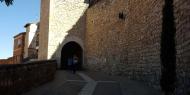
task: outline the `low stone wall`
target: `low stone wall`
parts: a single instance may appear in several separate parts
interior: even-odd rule
[[[28,62],[27,64],[23,64],[5,65],[0,65],[0,94],[3,95],[20,95],[20,94],[29,90],[33,88],[34,87],[39,86],[39,85],[47,82],[54,79],[54,77],[56,70],[56,61],[52,60],[50,61],[38,61]]]

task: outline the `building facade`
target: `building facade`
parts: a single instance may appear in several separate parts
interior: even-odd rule
[[[27,23],[24,27],[26,28],[26,32],[24,32],[20,33],[15,36],[14,37],[14,43],[13,52],[13,56],[6,59],[0,59],[0,64],[16,64],[25,63],[23,62],[38,60],[38,56],[39,40],[39,23]]]
[[[13,56],[6,59],[0,59],[0,64],[19,64],[23,62],[24,58],[24,52],[25,38],[25,34],[27,33],[23,32],[21,33],[20,33],[15,36],[14,37],[13,53]]]
[[[0,59],[0,64],[7,64],[7,59]]]
[[[25,39],[26,32],[22,32],[22,33],[17,34],[19,35],[14,36],[14,45],[13,56],[14,64],[22,63],[23,62],[24,54]]]
[[[29,23],[24,26],[26,29],[25,45],[24,48],[24,57],[25,61],[33,60],[37,60],[38,59],[38,55],[39,41],[39,23],[35,24],[37,23]]]
[[[161,47],[163,28],[163,20],[164,16],[163,12],[165,4],[164,0],[93,0],[63,0],[65,1],[57,0],[41,0],[41,14],[40,23],[39,44],[39,49],[38,56],[39,60],[56,59],[58,63],[59,68],[68,68],[68,59],[75,55],[79,57],[79,67],[83,67],[92,70],[98,70],[114,75],[122,75],[127,77],[130,79],[141,80],[156,88],[160,88],[160,80],[162,75],[161,54]],[[176,60],[175,68],[177,80],[176,81],[177,88],[176,89],[176,93],[181,93],[181,95],[186,95],[190,87],[190,73],[189,69],[190,55],[190,19],[189,8],[190,0],[174,0],[173,5],[173,12],[176,31],[174,39],[175,40]],[[169,38],[172,35],[168,35]]]

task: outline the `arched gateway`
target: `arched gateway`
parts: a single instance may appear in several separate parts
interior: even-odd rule
[[[66,43],[63,47],[61,53],[61,68],[64,69],[70,69],[71,67],[71,63],[74,56],[77,56],[78,58],[78,63],[76,64],[77,68],[77,69],[81,69],[82,68],[83,58],[83,51],[80,45],[77,43],[73,41]]]

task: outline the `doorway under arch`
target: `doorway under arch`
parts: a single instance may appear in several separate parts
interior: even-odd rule
[[[76,67],[79,71],[79,69],[82,69],[83,57],[83,50],[79,44],[73,41],[66,43],[63,47],[61,53],[61,68],[64,69],[71,69],[71,61],[68,60],[72,60],[74,56],[77,56],[78,58],[78,64],[77,62]]]

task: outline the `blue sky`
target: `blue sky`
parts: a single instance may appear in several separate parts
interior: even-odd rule
[[[35,22],[39,21],[40,15],[40,1],[42,0],[14,0],[14,2],[12,6],[7,7],[4,3],[0,3],[0,59],[2,59],[10,57],[13,55],[13,36],[21,32],[25,32],[25,30],[24,25],[29,22]]]

